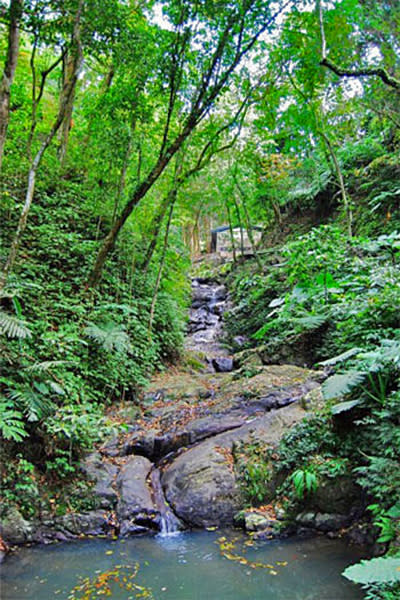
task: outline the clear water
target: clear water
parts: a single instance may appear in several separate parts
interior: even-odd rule
[[[359,588],[342,577],[341,572],[346,566],[361,559],[360,551],[341,542],[320,538],[301,540],[268,541],[251,548],[244,545],[245,537],[240,538],[233,552],[245,556],[247,560],[271,564],[275,569],[252,569],[247,565],[232,561],[222,556],[217,540],[223,534],[219,532],[181,533],[173,537],[146,537],[123,540],[94,540],[20,549],[18,553],[8,558],[2,567],[2,586],[0,595],[2,600],[32,600],[67,599],[70,591],[79,582],[79,576],[94,576],[95,572],[104,571],[115,565],[140,562],[140,569],[136,582],[151,588],[156,600],[348,600],[359,599],[363,596]],[[125,600],[136,598],[135,594],[118,588],[112,596],[113,600]],[[231,532],[225,535],[229,538],[235,535]]]

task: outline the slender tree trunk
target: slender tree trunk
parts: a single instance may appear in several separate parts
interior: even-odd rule
[[[31,151],[32,143],[38,120],[37,115],[39,105],[42,98],[47,77],[60,63],[64,55],[63,51],[60,56],[48,69],[41,71],[41,79],[38,93],[36,93],[37,74],[35,64],[36,46],[35,44],[32,52],[30,61],[32,76],[32,99],[31,120],[31,124],[29,136],[27,144],[27,152],[30,159],[31,157]]]
[[[227,212],[229,228],[231,240],[233,260],[236,264],[237,260],[236,251],[235,241],[232,222],[231,213],[228,201],[226,198],[225,203],[225,204]]]
[[[343,205],[346,213],[347,233],[349,238],[353,237],[352,236],[352,228],[353,216],[350,202],[346,192],[343,175],[335,152],[331,143],[327,135],[321,130],[319,132],[325,143],[334,164],[337,177],[341,193]]]
[[[274,213],[280,230],[282,231],[283,227],[282,218],[282,214],[280,208],[279,203],[277,202],[273,199],[271,199],[271,203],[272,207]]]
[[[149,323],[149,333],[151,334],[154,319],[154,315],[157,298],[160,285],[161,281],[162,273],[164,268],[166,253],[168,245],[168,240],[172,218],[173,211],[176,199],[176,193],[174,199],[170,206],[165,234],[164,239],[163,248],[158,271],[151,305]]]
[[[118,185],[117,194],[115,200],[112,221],[115,222],[116,216],[118,211],[119,205],[121,199],[126,186],[126,177],[133,148],[133,136],[136,124],[136,116],[134,112],[130,126],[128,144],[127,146],[121,171]]]
[[[148,269],[155,250],[156,248],[158,239],[164,218],[170,205],[174,203],[176,199],[177,189],[175,185],[164,198],[153,220],[151,233],[150,234],[151,237],[150,242],[146,251],[142,267],[143,271],[146,273]]]
[[[88,283],[88,287],[95,287],[100,279],[103,268],[108,255],[113,250],[118,234],[135,207],[146,194],[159,177],[172,158],[179,149],[184,141],[191,132],[191,128],[187,127],[184,130],[169,147],[163,156],[157,162],[145,180],[138,184],[130,199],[126,204],[122,211],[115,221],[109,232],[105,238],[96,258],[95,264],[89,278]]]
[[[247,207],[246,202],[247,197],[244,191],[235,177],[235,182],[241,196],[242,202],[241,202],[243,209],[245,217],[245,222],[247,234],[250,242],[253,253],[260,271],[261,273],[263,270],[263,266],[260,259],[254,239],[250,217]]]
[[[242,223],[240,213],[240,208],[234,194],[232,192],[232,198],[234,203],[236,215],[238,221],[238,225],[240,229],[240,244],[241,254],[243,257],[244,253],[244,240]]]
[[[33,199],[37,172],[44,154],[58,131],[63,121],[69,98],[68,89],[64,91],[64,102],[60,104],[59,111],[55,121],[51,129],[34,158],[31,164],[28,177],[28,183],[25,201],[19,220],[14,238],[10,246],[9,253],[2,272],[0,276],[0,294],[6,284],[9,273],[13,267],[18,251],[22,235],[26,227],[27,220]],[[83,0],[80,0],[80,2],[74,25],[74,36],[79,38],[80,34],[80,20],[83,3]],[[70,81],[70,93],[73,93],[73,85]]]
[[[63,89],[60,100],[60,105],[65,106],[64,111],[64,116],[61,129],[59,155],[61,165],[63,165],[66,157],[70,130],[72,123],[72,115],[79,72],[81,68],[83,60],[83,55],[80,37],[73,34],[72,39],[71,46],[64,59],[64,82]]]
[[[20,38],[19,23],[23,9],[23,0],[11,0],[10,4],[9,15],[10,21],[9,25],[7,54],[3,74],[0,83],[0,170],[1,170],[4,147],[9,122],[10,104],[10,92],[14,77],[17,64],[19,49],[19,36]]]

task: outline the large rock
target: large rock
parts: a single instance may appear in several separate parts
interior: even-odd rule
[[[122,519],[143,511],[151,513],[154,509],[150,491],[147,483],[147,479],[152,467],[152,463],[144,457],[140,456],[131,456],[126,462],[119,472],[117,480],[117,484],[120,494],[120,499],[117,506],[117,515]]]
[[[331,479],[325,478],[317,488],[311,499],[311,505],[319,511],[327,513],[335,513],[348,514],[349,510],[360,504],[361,500],[361,488],[356,484],[351,476],[340,476]]]
[[[213,437],[179,455],[166,469],[161,479],[167,499],[176,514],[188,525],[200,527],[232,525],[236,514],[243,504],[243,495],[235,476],[233,465],[233,450],[236,444],[260,442],[271,447],[276,446],[284,433],[296,423],[306,416],[306,411],[298,405],[292,405],[275,412],[266,414],[251,421],[234,430]]]
[[[173,508],[175,513],[186,523],[191,526],[204,527],[219,525],[228,525],[232,523],[235,513],[240,509],[242,501],[241,493],[233,471],[232,465],[226,455],[213,444],[205,442],[177,457],[164,474],[162,480],[168,502]]]
[[[103,508],[110,508],[114,507],[118,500],[118,496],[115,487],[118,468],[116,465],[108,461],[99,454],[93,453],[84,460],[81,465],[81,469],[84,471],[89,479],[95,482],[92,492],[98,501],[98,505]]]
[[[152,464],[149,460],[142,456],[133,456],[129,458],[121,469],[117,478],[117,485],[120,495],[120,499],[117,506],[117,515],[120,525],[120,531],[121,535],[144,533],[153,530],[159,530],[159,514],[154,504],[150,489],[147,483],[147,479],[152,468]]]
[[[26,520],[17,509],[16,507],[11,507],[3,517],[0,526],[0,536],[9,544],[22,544],[31,541],[34,530],[32,523]]]
[[[125,445],[125,453],[128,455],[133,453],[144,456],[153,461],[158,461],[163,457],[184,447],[190,446],[202,440],[220,433],[234,429],[241,426],[245,423],[246,416],[227,415],[221,415],[200,417],[189,422],[179,430],[174,428],[171,432],[159,433],[154,430],[145,431],[140,435],[133,435],[128,438]]]

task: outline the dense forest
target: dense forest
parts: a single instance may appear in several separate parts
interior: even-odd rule
[[[324,406],[283,438],[274,469],[283,476],[279,493],[289,516],[306,503],[321,479],[350,475],[361,487],[365,506],[362,516],[391,568],[366,566],[367,598],[397,599],[399,574],[391,562],[399,557],[400,529],[400,4],[395,0],[239,0],[12,0],[0,3],[1,26],[0,145],[0,430],[2,438],[3,515],[13,506],[28,520],[46,509],[60,512],[82,510],[88,484],[78,466],[83,455],[107,439],[127,432],[127,419],[116,418],[115,407],[124,406],[130,422],[141,415],[140,396],[155,373],[201,369],[201,359],[184,351],[183,343],[191,293],[190,276],[193,263],[198,276],[222,278],[230,290],[232,304],[225,315],[225,343],[236,352],[243,377],[250,377],[257,364],[288,364],[325,371]],[[245,448],[238,468],[247,485],[248,503],[263,504],[270,459],[262,448]],[[208,259],[212,229],[222,225],[247,232],[253,252],[246,261],[237,243],[230,261],[218,266]],[[259,242],[253,237],[254,225],[263,229]]]

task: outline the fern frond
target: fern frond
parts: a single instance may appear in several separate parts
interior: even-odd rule
[[[4,334],[11,338],[18,338],[22,339],[33,336],[30,331],[24,322],[17,318],[9,314],[2,310],[0,310],[0,334]]]
[[[334,357],[318,363],[318,366],[332,366],[341,362],[343,362],[349,358],[359,353],[360,352],[360,348],[355,347]]]
[[[331,412],[334,416],[343,412],[346,412],[359,405],[362,402],[359,400],[349,400],[351,401],[342,402],[333,406],[332,405]]]
[[[30,372],[34,372],[41,373],[49,371],[54,368],[67,365],[71,365],[74,363],[71,361],[58,360],[60,361],[44,361],[35,363],[29,367],[26,368],[26,371]]]
[[[351,371],[343,374],[336,374],[328,378],[324,383],[322,387],[323,394],[326,400],[337,398],[350,392],[355,387],[363,382],[367,375],[365,372],[355,371]]]
[[[326,323],[328,319],[328,315],[310,315],[312,314],[306,316],[294,319],[294,322],[298,325],[307,330],[317,329]]]
[[[129,336],[123,327],[113,322],[110,322],[99,325],[91,323],[85,328],[84,333],[102,347],[104,350],[109,351],[125,352],[129,350],[130,346],[130,340]]]
[[[28,386],[15,389],[9,392],[8,396],[12,401],[18,405],[20,409],[24,411],[29,422],[33,422],[38,421],[44,417],[48,416],[52,412],[54,405],[50,398],[39,390],[36,390]]]
[[[21,413],[15,409],[12,403],[6,400],[0,399],[0,434],[7,440],[12,440],[16,442],[19,442],[28,435],[24,428],[23,417]]]

